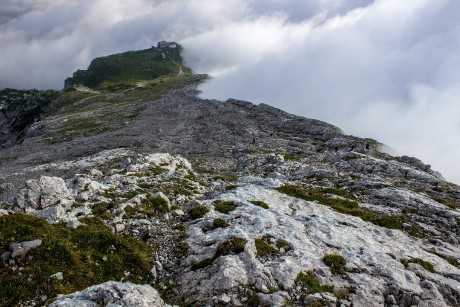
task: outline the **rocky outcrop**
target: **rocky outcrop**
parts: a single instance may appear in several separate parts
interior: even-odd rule
[[[379,227],[355,217],[339,213],[319,203],[307,202],[281,194],[272,189],[283,182],[278,180],[263,180],[255,178],[242,178],[235,190],[219,195],[219,200],[235,202],[237,208],[226,215],[214,210],[213,199],[203,202],[211,210],[203,218],[190,224],[187,231],[191,254],[183,261],[186,268],[207,259],[211,259],[221,243],[233,237],[241,237],[247,241],[244,252],[222,256],[215,259],[209,265],[199,269],[185,269],[179,278],[180,294],[184,301],[203,301],[211,305],[217,303],[216,293],[239,293],[239,297],[233,297],[232,303],[249,301],[254,288],[260,297],[270,289],[289,292],[278,294],[289,301],[304,305],[316,297],[312,294],[296,290],[295,286],[299,273],[313,271],[317,279],[323,284],[333,285],[336,291],[354,289],[348,299],[355,306],[378,306],[389,300],[384,294],[393,295],[398,306],[410,306],[413,298],[407,304],[401,292],[416,297],[419,306],[445,305],[444,299],[460,287],[460,270],[441,257],[426,251],[434,247],[427,242],[407,235],[401,231]],[[346,259],[345,271],[338,276],[333,274],[322,259],[326,254],[339,254]],[[401,263],[401,259],[423,259],[433,264],[435,273],[429,272],[417,265],[407,268]],[[423,285],[425,280],[431,280],[442,295],[427,299]],[[256,242],[263,238],[268,238],[273,244],[270,254],[263,255]],[[227,228],[203,231],[216,218],[224,219],[230,224]],[[268,305],[278,305],[279,297],[263,296],[262,301],[269,301]],[[333,299],[320,298],[328,304],[349,304],[332,296]],[[253,199],[268,203],[268,210],[252,204]],[[282,242],[287,248],[276,247],[276,242]],[[460,251],[458,246],[448,245],[451,250]],[[456,296],[451,302],[458,302],[460,297]]]
[[[54,302],[49,305],[51,307],[66,306],[64,307],[79,306],[95,307],[98,306],[139,306],[148,307],[152,306],[165,307],[171,306],[164,303],[155,289],[148,285],[138,285],[130,283],[125,283],[111,281],[90,287],[81,291],[66,295],[61,296]]]
[[[38,239],[34,240],[21,242],[19,243],[15,243],[17,242],[10,243],[9,247],[10,251],[6,252],[1,255],[2,260],[6,261],[10,258],[23,257],[27,254],[27,252],[35,248],[36,248],[42,244],[42,240]]]
[[[168,299],[179,304],[194,304],[245,306],[253,304],[280,306],[288,303],[297,306],[320,303],[326,306],[380,306],[387,305],[410,306],[437,306],[459,304],[460,272],[460,245],[458,240],[460,212],[437,201],[424,192],[412,190],[407,186],[392,187],[396,177],[385,165],[396,165],[390,160],[376,160],[368,155],[353,153],[360,158],[347,160],[340,152],[325,152],[321,161],[287,159],[280,153],[249,155],[239,159],[236,167],[239,175],[231,176],[196,172],[185,158],[166,154],[141,154],[125,149],[116,149],[71,161],[50,164],[43,167],[68,171],[85,168],[89,170],[65,181],[57,177],[45,177],[25,183],[27,187],[19,191],[15,208],[45,218],[50,222],[65,221],[69,227],[78,227],[83,217],[94,216],[100,218],[118,234],[137,238],[155,247],[155,261],[150,273]],[[418,186],[431,189],[438,199],[455,195],[456,187],[452,185],[442,191],[438,187],[448,184],[437,177],[435,184],[428,180],[432,174],[426,173],[411,180],[418,180]],[[286,185],[300,188],[318,198],[308,200],[285,195],[279,188]],[[328,254],[343,257],[344,266],[335,272],[324,259]],[[85,299],[78,295],[59,299],[60,304],[83,303]],[[353,214],[334,206],[334,199],[356,207]],[[391,219],[395,224],[376,223],[365,214]],[[111,298],[112,288],[102,287],[96,291],[101,298],[106,292]],[[370,173],[356,168],[358,159],[363,161],[363,169],[374,169]],[[205,208],[200,215],[191,213],[195,207]],[[72,199],[76,200],[73,206],[63,206]],[[400,166],[415,172],[420,171],[405,165]]]
[[[53,177],[43,176],[37,180],[28,180],[26,183],[26,187],[19,192],[15,200],[15,209],[20,209],[24,210],[29,208],[34,209],[43,209],[60,204],[65,204],[72,203],[74,200],[63,179],[58,177]]]

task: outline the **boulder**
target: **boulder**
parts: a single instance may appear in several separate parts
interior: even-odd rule
[[[15,199],[14,204],[14,209],[18,209],[23,210],[27,208],[38,209],[42,209],[62,203],[70,203],[74,201],[73,195],[72,194],[67,187],[63,179],[58,177],[41,176],[38,180],[33,179],[26,182],[26,187],[20,190]]]
[[[42,240],[38,239],[30,241],[26,241],[19,243],[10,243],[9,247],[11,251],[11,256],[12,258],[19,257],[17,256],[22,257],[26,255],[26,253],[32,249],[36,248],[42,244]]]

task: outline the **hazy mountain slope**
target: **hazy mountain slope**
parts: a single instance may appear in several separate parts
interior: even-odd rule
[[[261,306],[277,305],[322,306],[440,306],[460,304],[460,209],[460,187],[448,182],[416,158],[391,156],[380,151],[381,145],[377,141],[344,135],[338,128],[321,121],[299,117],[269,106],[234,100],[222,101],[197,99],[195,87],[207,77],[193,74],[180,63],[180,57],[169,54],[158,57],[163,51],[155,49],[95,59],[86,72],[77,72],[52,104],[55,108],[23,131],[24,138],[15,145],[0,151],[0,251],[0,304],[43,304],[60,293],[68,293],[110,280],[153,285],[167,302],[180,305]],[[128,284],[107,283],[58,300],[55,304],[107,304],[111,302],[158,304],[158,295],[152,288]],[[158,71],[141,74],[145,67]],[[166,75],[160,67],[169,67]],[[133,259],[126,252],[132,250]],[[86,238],[104,238],[99,241]]]

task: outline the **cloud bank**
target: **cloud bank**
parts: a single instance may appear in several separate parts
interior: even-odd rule
[[[63,80],[78,68],[86,68],[93,57],[129,50],[147,48],[162,39],[179,41],[186,48],[185,59],[195,71],[209,73],[215,78],[202,87],[203,97],[225,100],[229,97],[270,104],[293,113],[330,122],[340,127],[347,133],[374,138],[391,146],[399,153],[416,156],[440,171],[450,180],[460,183],[460,106],[457,102],[460,97],[460,27],[456,17],[460,14],[460,2],[453,0],[358,0],[352,1],[338,0],[290,1],[268,0],[173,0],[163,1],[135,0],[127,2],[120,0],[4,0],[0,14],[0,43],[2,50],[0,61],[0,87],[31,88],[62,88]]]

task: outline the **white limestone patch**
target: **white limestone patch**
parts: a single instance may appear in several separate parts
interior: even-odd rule
[[[204,259],[212,257],[219,243],[232,237],[241,237],[247,240],[245,251],[239,255],[220,256],[208,267],[194,271],[187,271],[179,278],[183,296],[207,301],[209,293],[234,289],[239,286],[255,285],[259,289],[265,287],[287,289],[292,287],[299,272],[304,272],[312,269],[325,275],[319,280],[324,283],[343,283],[340,277],[333,276],[322,260],[323,255],[330,253],[340,253],[347,261],[346,269],[351,284],[358,289],[353,298],[353,303],[363,307],[372,300],[380,305],[384,300],[384,293],[390,284],[417,297],[421,297],[424,291],[420,284],[422,280],[412,269],[406,270],[400,259],[420,258],[433,264],[437,273],[422,272],[428,277],[453,289],[460,289],[460,279],[451,276],[460,276],[460,270],[440,257],[424,250],[424,243],[419,239],[410,237],[401,231],[380,227],[352,216],[339,213],[328,207],[315,202],[309,202],[287,196],[271,189],[276,184],[246,177],[238,181],[239,187],[229,192],[219,195],[218,199],[236,203],[238,208],[225,215],[214,211],[209,213],[201,220],[190,225],[188,232],[188,242],[191,248],[189,257],[183,261],[186,267]],[[264,260],[256,256],[255,239],[266,235],[287,241],[293,247],[290,251]],[[202,227],[210,224],[215,217],[221,217],[228,221],[230,227],[203,232]],[[269,210],[250,204],[251,200],[265,201],[269,206]],[[436,297],[432,303],[443,303],[442,299]],[[203,203],[213,209],[210,200]],[[394,260],[389,254],[396,256]]]
[[[77,306],[112,306],[142,306],[147,307],[151,306],[164,307],[168,307],[169,305],[164,303],[157,291],[149,285],[140,285],[127,282],[126,283],[111,281],[110,281],[87,288],[81,291],[75,292],[71,294],[59,296],[57,300],[49,305],[51,307],[66,306],[64,307]]]

